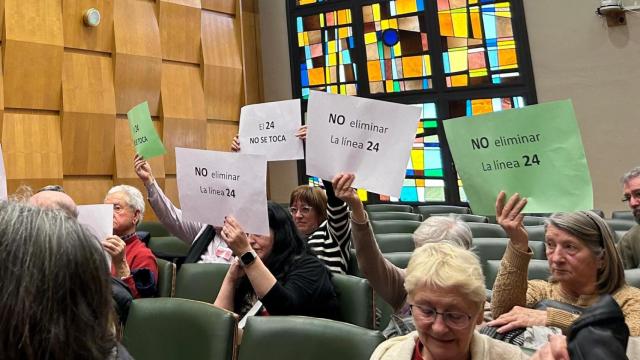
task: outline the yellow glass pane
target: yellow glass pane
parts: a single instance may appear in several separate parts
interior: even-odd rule
[[[335,53],[328,55],[328,65],[331,66],[335,66],[337,63],[337,54]]]
[[[325,16],[324,14],[320,14],[319,16],[320,28],[326,27],[325,26]]]
[[[416,0],[397,0],[396,3],[396,11],[398,15],[416,12],[417,10]]]
[[[393,92],[393,81],[391,80],[386,80],[385,83],[385,87],[387,92]]]
[[[453,50],[449,52],[450,70],[453,73],[462,71],[466,71],[468,68],[467,53],[466,49],[464,50]]]
[[[432,74],[432,72],[430,62],[430,56],[428,55],[423,55],[423,62],[426,76],[431,76]]]
[[[305,46],[304,37],[305,33],[298,33],[298,46],[301,47]]]
[[[402,56],[401,44],[398,42],[397,44],[393,46],[394,53],[396,57]]]
[[[380,67],[380,63],[377,61],[369,61],[367,62],[367,66],[368,76],[370,81],[378,81],[382,80],[382,76]]]
[[[421,149],[412,149],[411,152],[411,160],[414,167],[414,168],[421,169],[424,165],[424,151]]]
[[[338,35],[340,39],[341,39],[349,37],[349,28],[347,27],[342,27],[338,29]]]
[[[325,83],[324,68],[317,68],[308,70],[309,84],[311,86],[320,85],[324,85]]]
[[[459,10],[452,11],[451,16],[452,17],[454,36],[464,38],[468,37],[468,26],[466,9],[461,9],[465,11],[457,11]]]
[[[298,0],[298,4],[300,5],[304,5],[311,4],[315,3],[316,0]]]
[[[328,54],[332,54],[336,52],[336,41],[334,40],[327,42],[327,52]]]
[[[418,77],[422,76],[422,56],[414,56],[410,57],[402,57],[402,64],[404,77]]]
[[[371,33],[366,33],[364,37],[365,39],[365,44],[369,44],[376,43],[377,41],[377,37],[375,32],[369,32]]]
[[[398,29],[398,21],[395,17],[394,19],[390,19],[388,20],[389,24],[389,27],[394,29]]]
[[[472,77],[481,77],[489,75],[487,69],[478,69],[476,70],[470,70],[469,72],[469,76]]]
[[[378,4],[374,4],[372,9],[373,11],[373,15],[374,21],[380,21],[381,18],[380,13],[380,5]]]
[[[381,30],[385,30],[389,28],[389,21],[387,20],[384,20],[380,21],[380,28]]]
[[[339,10],[338,13],[338,24],[341,25],[350,23],[349,18],[349,10]]]

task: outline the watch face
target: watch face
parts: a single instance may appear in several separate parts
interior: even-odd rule
[[[241,255],[240,259],[243,265],[248,265],[252,263],[255,260],[256,256],[254,252],[250,251],[242,255]]]

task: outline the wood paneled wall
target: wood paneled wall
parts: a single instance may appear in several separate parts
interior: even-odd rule
[[[258,9],[253,0],[0,0],[1,55],[0,92],[0,134],[10,194],[23,184],[35,189],[48,184],[61,184],[79,204],[100,203],[110,186],[123,183],[145,190],[133,170],[133,149],[125,113],[139,102],[148,101],[153,120],[168,150],[168,155],[151,160],[154,174],[169,196],[177,203],[174,148],[178,146],[226,151],[238,127],[240,106],[262,101],[259,37],[257,33]],[[83,13],[90,8],[99,9],[101,16],[100,24],[93,28],[83,25]],[[152,211],[147,211],[147,219],[156,217]]]

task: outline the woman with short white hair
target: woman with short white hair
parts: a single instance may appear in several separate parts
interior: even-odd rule
[[[414,251],[406,271],[405,285],[416,331],[406,335],[390,339],[380,344],[371,356],[371,360],[399,360],[422,359],[438,360],[445,359],[469,359],[473,360],[486,359],[506,360],[528,358],[518,347],[490,338],[475,331],[475,326],[483,322],[483,307],[485,299],[484,277],[478,257],[468,250],[445,243],[433,243],[424,245]]]

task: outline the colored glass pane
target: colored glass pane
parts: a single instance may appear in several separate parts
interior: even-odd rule
[[[478,1],[454,0],[438,0],[438,15],[443,51],[442,55],[447,87],[464,87],[477,85],[500,84],[513,82],[519,79],[519,66],[516,51],[516,45],[513,33],[511,6],[508,1],[497,2],[490,0],[483,0],[479,6]]]
[[[363,33],[367,59],[367,74],[371,93],[393,93],[418,90],[426,90],[432,87],[431,74],[431,66],[424,15],[424,0],[390,0],[362,6],[363,24]]]
[[[309,90],[318,90],[342,94],[357,95],[357,76],[356,65],[353,60],[354,41],[352,25],[351,10],[344,9],[295,18],[298,42],[298,61],[300,72],[301,94],[304,99],[308,98]]]

